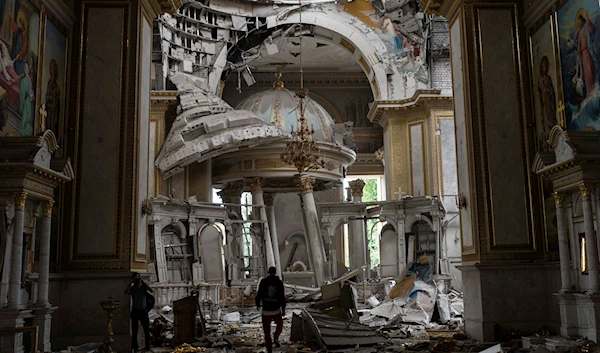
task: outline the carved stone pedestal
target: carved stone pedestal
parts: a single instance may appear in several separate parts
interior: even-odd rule
[[[577,302],[574,293],[554,293],[554,295],[558,300],[559,307],[561,320],[560,333],[561,336],[574,336],[578,334]]]
[[[576,301],[578,332],[579,335],[595,342],[597,342],[600,337],[600,295],[592,295],[576,293],[574,296]],[[562,314],[562,306],[561,308],[561,316]]]
[[[50,338],[51,340],[51,330],[52,314],[58,307],[45,306],[43,307],[37,307],[33,308],[33,325],[38,327],[38,349],[42,352],[52,352]]]
[[[31,317],[31,310],[2,309],[0,312],[0,330],[18,328],[24,326],[24,319]],[[24,353],[23,340],[23,333],[19,333],[12,336],[8,335],[3,337],[0,341],[0,352],[11,353]]]

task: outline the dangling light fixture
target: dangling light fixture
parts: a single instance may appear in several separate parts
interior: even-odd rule
[[[299,22],[301,29],[299,38],[300,40],[300,51],[299,55],[300,65],[300,89],[296,94],[299,98],[298,108],[299,110],[298,127],[295,132],[292,125],[291,133],[292,137],[286,144],[285,149],[280,158],[288,165],[293,165],[298,171],[298,176],[301,177],[309,171],[325,167],[327,163],[323,159],[319,154],[319,148],[313,136],[315,132],[313,127],[309,127],[305,114],[305,100],[308,94],[308,90],[304,88],[303,81],[302,50],[303,50],[302,11],[302,0],[299,0]]]

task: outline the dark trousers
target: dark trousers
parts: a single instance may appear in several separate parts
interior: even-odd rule
[[[133,350],[137,350],[138,348],[137,336],[138,332],[138,321],[140,321],[142,325],[144,331],[145,337],[145,348],[148,349],[150,348],[150,336],[149,323],[148,312],[145,310],[134,309],[132,308],[130,316],[131,318],[131,331],[132,337],[131,346]]]
[[[264,333],[265,345],[267,349],[267,352],[272,352],[272,348],[271,329],[271,323],[273,320],[276,324],[276,329],[274,335],[274,337],[277,341],[283,329],[283,318],[281,313],[274,315],[262,315],[262,319],[263,329]]]

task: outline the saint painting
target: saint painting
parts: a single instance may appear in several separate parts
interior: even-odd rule
[[[598,59],[600,52],[600,7],[598,1],[590,0],[570,0],[557,12],[558,16],[559,41],[561,62],[565,109],[567,128],[573,130],[600,130],[600,65]]]
[[[13,135],[30,136],[34,134],[36,110],[36,101],[37,91],[36,87],[38,68],[38,49],[40,29],[40,17],[39,10],[28,0],[14,0],[10,1],[2,1],[0,12],[0,85],[2,89],[0,97],[0,135]]]
[[[42,102],[45,106],[46,112],[45,120],[40,122],[40,130],[52,130],[56,136],[60,146],[62,117],[64,113],[64,106],[66,75],[65,73],[67,40],[66,36],[55,26],[47,19],[46,24],[44,53],[42,75]]]
[[[557,71],[553,41],[551,20],[549,20],[544,24],[530,37],[532,54],[532,59],[534,103],[539,150],[550,150],[547,142],[550,131],[555,125],[559,124],[557,113],[558,100],[557,87]]]

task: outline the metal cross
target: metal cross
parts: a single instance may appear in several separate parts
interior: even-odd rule
[[[406,192],[403,192],[401,187],[398,187],[398,191],[393,193],[396,195],[398,195],[398,199],[401,200],[404,194],[405,196],[406,194]]]
[[[44,132],[46,129],[46,118],[48,114],[45,107],[45,104],[42,104],[39,110],[40,116],[40,120],[41,132]]]

